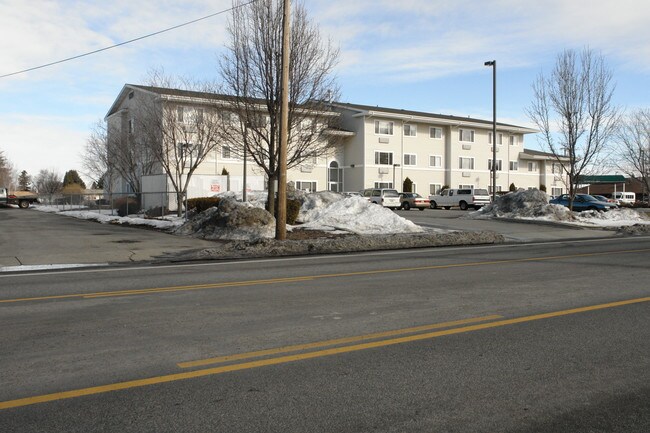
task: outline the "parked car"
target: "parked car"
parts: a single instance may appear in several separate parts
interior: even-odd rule
[[[614,199],[605,197],[606,196],[598,195],[591,195],[595,198],[601,201],[608,203],[616,204],[616,202]]]
[[[417,193],[401,193],[400,195],[401,209],[408,210],[412,208],[416,208],[422,211],[430,206],[430,199],[423,197]]]
[[[588,210],[600,210],[605,211],[617,208],[616,204],[601,201],[590,195],[586,194],[576,194],[573,204],[573,210],[578,212]],[[569,207],[570,198],[569,194],[564,194],[553,199],[548,202],[552,204],[557,204]]]
[[[347,192],[342,192],[343,195],[347,197],[357,196],[361,196],[361,193],[356,191],[345,191]]]
[[[397,190],[388,188],[371,188],[363,190],[363,196],[369,199],[370,202],[378,204],[391,209],[399,209],[401,206],[399,194]]]
[[[487,189],[444,189],[437,194],[429,196],[430,204],[430,208],[435,209],[442,206],[445,209],[449,209],[452,207],[460,207],[461,210],[466,210],[470,207],[477,209],[481,208],[483,206],[490,204],[491,199]]]

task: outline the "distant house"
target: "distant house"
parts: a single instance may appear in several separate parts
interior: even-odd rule
[[[330,104],[331,115],[337,119],[338,128],[329,130],[329,134],[337,134],[342,144],[327,155],[311,158],[287,172],[287,180],[300,190],[358,191],[372,187],[390,187],[400,190],[407,176],[413,183],[413,191],[424,195],[436,193],[444,184],[456,188],[491,188],[492,150],[496,146],[497,191],[506,191],[512,183],[519,188],[539,188],[544,184],[550,194],[558,195],[566,191],[559,166],[551,154],[525,149],[525,136],[538,131],[526,127],[498,123],[496,137],[492,137],[492,121],[390,108],[335,102]],[[228,110],[229,96],[207,93],[157,88],[126,84],[106,116],[109,133],[135,134],[134,127],[139,105],[146,98],[156,97],[185,110],[197,110],[208,105]],[[218,191],[243,189],[243,160],[230,151],[228,144],[224,142],[204,161],[196,172],[196,185],[189,196],[211,195]],[[265,186],[264,173],[250,161],[247,165],[248,189],[259,189]],[[156,174],[143,182],[143,192],[159,192],[166,188],[163,172],[159,170]],[[124,182],[118,183],[116,191],[128,192]],[[221,174],[225,168],[229,174],[227,181]]]

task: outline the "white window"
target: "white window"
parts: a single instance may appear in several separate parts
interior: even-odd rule
[[[496,171],[502,171],[502,160],[496,160]],[[492,171],[492,164],[493,160],[492,159],[488,159],[488,170],[491,171]]]
[[[393,188],[393,186],[392,182],[375,182],[374,184],[374,188]]]
[[[555,196],[559,196],[563,194],[563,189],[560,187],[552,187],[551,190],[551,195],[555,197]]]
[[[393,135],[393,122],[389,121],[382,121],[376,120],[375,123],[375,134],[389,135]]]
[[[538,170],[537,162],[528,162],[527,167],[528,165],[528,171],[530,172],[534,172]]]
[[[406,124],[403,126],[404,136],[406,136],[415,137],[417,133],[417,126],[415,125]]]
[[[518,171],[518,161],[509,161],[509,167],[510,171]]]
[[[317,182],[315,181],[296,181],[296,189],[301,191],[312,192],[316,192],[317,190]]]
[[[417,165],[417,158],[415,154],[404,154],[404,165],[407,166],[413,166]]]
[[[560,174],[562,173],[562,169],[561,164],[557,163],[552,163],[552,173],[555,174]]]
[[[221,149],[221,155],[222,159],[230,159],[231,157],[231,148],[227,146],[222,146]]]
[[[503,135],[502,133],[498,133],[497,136],[497,143],[498,145],[502,145],[503,141]],[[488,143],[490,144],[494,143],[493,142],[492,132],[489,132],[488,135]]]
[[[474,185],[468,185],[470,184],[462,185],[463,184],[459,185],[459,189],[474,189]]]
[[[442,167],[442,157],[438,155],[430,155],[429,158],[429,166],[432,167]]]
[[[502,191],[502,187],[501,185],[497,185],[496,187],[496,191],[498,192]],[[491,185],[489,186],[488,187],[488,191],[490,195],[492,195],[493,189]]]
[[[465,170],[473,170],[474,168],[474,158],[468,157],[460,157],[459,160],[459,168]]]
[[[442,139],[442,128],[434,127],[430,127],[430,138],[438,139]]]
[[[439,193],[442,187],[442,185],[440,184],[429,184],[429,193],[430,195],[434,195]]]
[[[375,164],[380,165],[392,165],[393,163],[393,153],[391,152],[382,152],[376,151],[375,154]]]
[[[180,106],[178,106],[177,109],[177,121],[179,122],[183,122],[184,120],[184,107]]]
[[[459,129],[459,140],[465,142],[474,142],[474,132],[473,130],[463,129]]]
[[[513,146],[516,145],[518,145],[518,137],[514,135],[511,135],[509,138],[509,144]]]

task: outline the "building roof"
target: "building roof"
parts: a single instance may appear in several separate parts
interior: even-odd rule
[[[578,183],[583,184],[602,184],[623,183],[627,182],[625,176],[621,175],[595,175],[591,176],[580,176],[578,179]]]
[[[353,111],[357,111],[357,115],[370,116],[379,116],[392,117],[428,123],[435,123],[464,125],[480,127],[490,127],[494,123],[490,120],[479,119],[468,117],[456,116],[424,112],[383,107],[362,105],[358,104],[333,102],[334,106]],[[497,129],[522,133],[537,133],[535,129],[497,122]]]

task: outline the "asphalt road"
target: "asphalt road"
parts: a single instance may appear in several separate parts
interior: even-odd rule
[[[650,432],[650,237],[388,252],[284,259],[0,275],[0,427],[6,432],[372,432]]]

